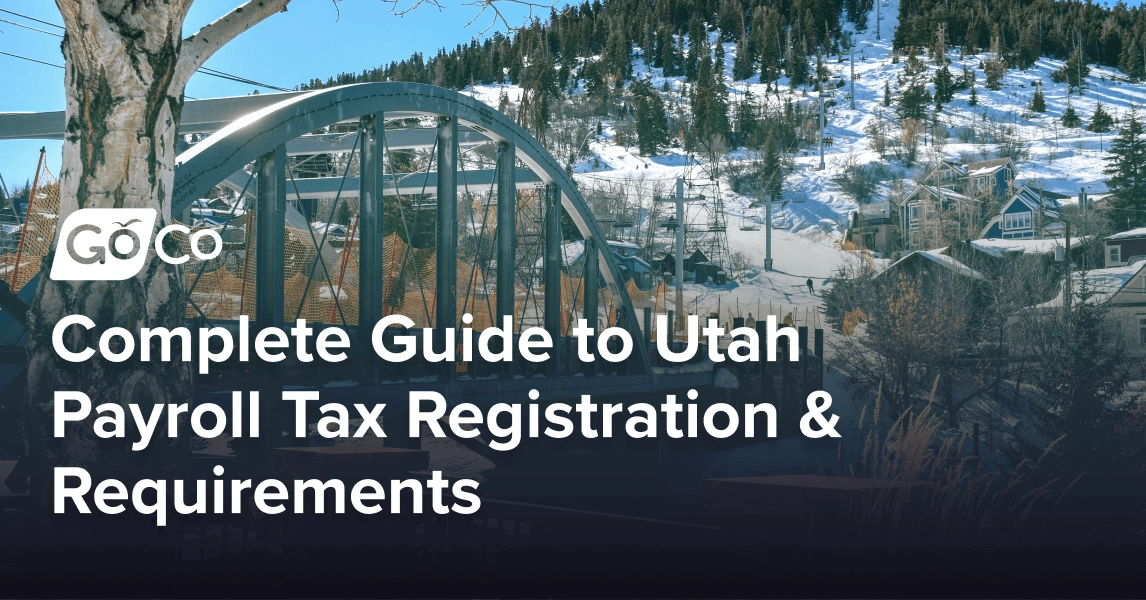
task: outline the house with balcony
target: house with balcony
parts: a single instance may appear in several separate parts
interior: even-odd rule
[[[961,192],[966,195],[973,197],[992,197],[1001,201],[1006,198],[1017,177],[1017,170],[1013,161],[1005,157],[971,163],[964,165],[966,181]]]
[[[845,238],[857,247],[866,249],[881,257],[886,257],[900,248],[899,239],[894,218],[896,213],[892,211],[891,203],[886,201],[859,206],[851,215]]]
[[[907,250],[922,250],[934,247],[952,240],[965,239],[970,236],[970,226],[980,221],[984,208],[983,202],[975,200],[948,188],[933,186],[917,185],[912,192],[904,197],[898,206],[899,222],[903,224],[901,233],[902,247]]]
[[[1063,201],[1067,199],[1066,195],[1024,185],[1019,187],[1001,209],[1000,214],[991,219],[983,229],[979,237],[983,239],[1031,239],[1062,235],[1063,225],[1060,212]]]

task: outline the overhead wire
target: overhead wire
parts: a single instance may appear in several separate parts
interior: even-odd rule
[[[45,34],[50,35],[57,37],[63,37],[62,35],[54,32],[51,32],[12,21],[5,19],[0,18],[0,22],[10,24],[18,27]]]
[[[62,30],[64,27],[60,25],[29,16],[19,13],[5,9],[0,9],[0,13],[4,13],[19,17],[35,22],[45,25],[58,28]]]
[[[6,52],[0,50],[0,55],[3,55],[48,66],[57,68],[64,69],[64,66],[55,64],[40,60],[24,56]]]
[[[214,77],[267,89],[284,92],[289,92],[293,90],[260,82],[247,78],[206,67],[200,67],[197,72]],[[0,8],[0,12],[60,29],[65,30],[63,26],[35,18],[27,15]],[[63,37],[62,34],[41,29],[6,19],[0,18],[0,22],[6,23],[36,32],[56,37]],[[31,58],[4,52],[0,53],[5,55],[59,68],[63,66]]]

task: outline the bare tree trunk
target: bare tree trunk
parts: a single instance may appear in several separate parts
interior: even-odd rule
[[[61,47],[66,61],[65,79],[67,124],[61,178],[60,225],[70,213],[83,208],[152,208],[158,212],[154,233],[171,222],[170,195],[174,182],[175,144],[185,86],[191,75],[219,48],[269,15],[284,10],[289,0],[251,0],[184,41],[182,25],[193,0],[56,0],[67,30]],[[97,348],[101,333],[111,327],[123,327],[136,334],[141,327],[177,327],[185,324],[186,301],[182,269],[160,261],[150,247],[144,269],[135,277],[124,281],[58,282],[48,278],[58,239],[44,261],[30,319],[24,432],[29,456],[39,460],[34,469],[34,490],[50,498],[50,466],[84,466],[96,477],[101,473],[139,468],[151,471],[169,466],[182,455],[187,438],[170,439],[158,431],[148,451],[132,454],[122,440],[102,440],[93,434],[94,414],[83,426],[70,429],[63,439],[52,438],[53,392],[68,390],[85,392],[95,402],[187,404],[191,398],[192,373],[190,365],[175,361],[139,362],[137,358],[117,364],[96,357],[77,365],[58,358],[51,345],[52,328],[63,316],[85,314],[97,324],[90,332],[73,326],[64,342],[75,347]]]

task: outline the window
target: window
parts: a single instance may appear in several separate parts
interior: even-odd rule
[[[1029,211],[1018,213],[1009,213],[1004,215],[1004,230],[1026,229],[1030,229],[1032,225],[1032,213]]]
[[[917,205],[910,205],[908,208],[908,219],[909,229],[914,230],[919,229],[920,207]]]
[[[1120,253],[1120,246],[1108,246],[1108,262],[1112,263],[1116,263],[1121,262]]]
[[[1139,327],[1139,338],[1140,344],[1146,345],[1146,316],[1139,315],[1138,319]]]

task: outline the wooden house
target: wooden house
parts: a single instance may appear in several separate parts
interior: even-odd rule
[[[969,238],[968,223],[973,223],[983,211],[983,204],[950,189],[933,186],[917,185],[899,204],[899,222],[903,224],[901,233],[902,247],[908,250],[923,250],[934,246],[947,240]]]
[[[1033,239],[1062,234],[1063,226],[1060,212],[1063,200],[1068,199],[1066,195],[1027,186],[1020,186],[1001,209],[1000,214],[991,219],[983,229],[979,237],[985,239]]]
[[[1105,267],[1109,268],[1133,264],[1142,259],[1146,259],[1146,226],[1114,234],[1104,240],[1104,249]]]
[[[1006,157],[970,163],[965,165],[967,183],[962,191],[965,195],[976,197],[990,196],[1000,200],[1006,198],[1017,176],[1017,170],[1013,161]]]

